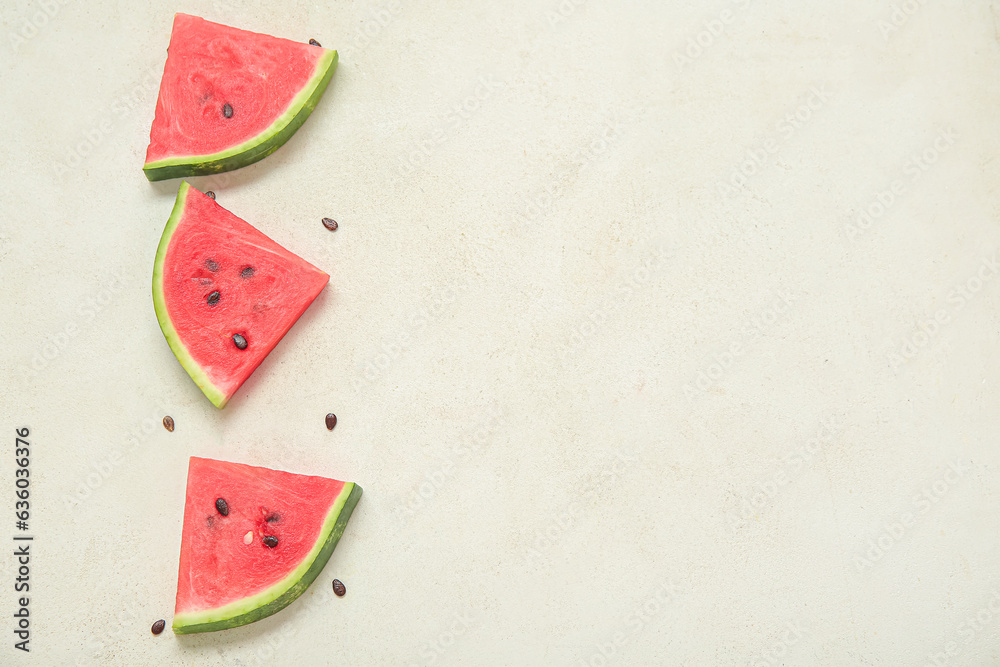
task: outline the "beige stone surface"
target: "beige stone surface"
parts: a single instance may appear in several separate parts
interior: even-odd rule
[[[999,7],[985,2],[584,1],[156,2],[4,0],[0,5],[0,114],[8,132],[0,154],[0,389],[2,534],[14,535],[14,429],[31,427],[31,655],[13,649],[14,559],[0,557],[0,663],[51,665],[806,665],[997,664],[1000,660],[998,385]],[[260,164],[193,184],[332,276],[331,285],[223,412],[210,405],[174,359],[157,326],[149,293],[153,256],[179,182],[149,184],[140,171],[174,11],[340,49],[341,65],[317,111],[287,145]],[[286,611],[248,627],[198,637],[150,636],[151,622],[172,616],[187,459],[195,454],[357,481],[366,492],[331,562],[310,591]],[[334,576],[348,586],[342,600],[329,592]],[[319,224],[325,215],[341,223],[332,235]],[[331,434],[322,421],[331,410],[340,420]]]

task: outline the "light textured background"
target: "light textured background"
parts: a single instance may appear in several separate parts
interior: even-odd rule
[[[12,558],[1,558],[0,663],[152,665],[456,664],[911,665],[1000,663],[998,410],[998,232],[1000,5],[984,2],[842,2],[530,2],[77,2],[3,1],[0,112],[7,129],[0,160],[0,358],[0,507],[13,532],[13,429],[31,427],[33,489],[32,654],[13,651]],[[284,148],[256,166],[194,184],[333,277],[329,287],[224,411],[213,408],[176,362],[157,327],[149,295],[153,256],[179,183],[148,184],[140,171],[174,11],[340,49],[342,63],[317,111]],[[196,454],[358,481],[366,493],[329,565],[309,592],[285,612],[247,627],[199,637],[150,636],[149,625],[172,612],[187,457]],[[335,575],[349,587],[343,600],[328,592]],[[341,418],[333,434],[322,425],[329,410]],[[333,235],[318,223],[324,215],[341,222]],[[175,433],[158,425],[164,413],[174,416]]]

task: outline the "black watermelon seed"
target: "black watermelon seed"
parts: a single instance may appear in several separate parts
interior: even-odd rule
[[[250,279],[254,274],[256,270],[252,267],[248,266],[241,271],[241,277],[244,279]]]
[[[206,195],[207,196],[213,200],[216,200],[216,194],[212,191],[209,191],[205,192]]]
[[[234,343],[238,349],[242,350],[246,349],[248,345],[247,341],[244,336],[238,334],[234,334],[233,339]]]
[[[333,590],[338,597],[343,597],[346,593],[346,588],[342,582],[338,579],[334,579],[332,583]]]
[[[160,635],[165,628],[165,620],[156,620],[152,626],[151,630],[153,635]]]
[[[264,545],[272,548],[278,546],[278,538],[274,536],[265,536],[263,540]]]
[[[207,303],[212,306],[216,305],[220,301],[221,295],[219,291],[214,291],[210,293],[206,299]]]
[[[214,525],[214,517],[210,515],[206,517],[206,523],[207,527],[212,528]]]
[[[223,108],[223,113],[226,118],[231,118],[233,114],[233,110],[232,106],[228,103],[226,103]]]
[[[319,47],[322,45],[319,42],[314,39],[311,38],[308,43],[311,45]]]
[[[276,513],[270,513],[265,519],[266,522],[271,523],[275,523],[280,521],[280,516]]]
[[[215,504],[217,511],[223,516],[228,516],[229,512],[229,508],[227,502],[222,498],[218,498]]]
[[[338,227],[338,223],[334,220],[325,216],[322,220],[322,224],[330,231],[335,231]]]
[[[332,431],[337,423],[337,419],[336,414],[330,413],[325,416],[325,423],[328,430]]]
[[[163,419],[163,424],[165,429],[169,432],[174,432],[174,422],[171,416],[165,416]]]
[[[218,263],[211,259],[205,259],[205,265],[209,270],[213,272],[217,271],[219,267]]]

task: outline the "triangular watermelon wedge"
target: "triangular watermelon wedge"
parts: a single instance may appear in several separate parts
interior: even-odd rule
[[[317,46],[238,29],[178,13],[175,17],[143,170],[150,181],[223,172],[243,167],[264,158],[285,143],[306,120],[323,94],[337,66],[338,52]]]
[[[177,359],[213,404],[222,409],[328,283],[330,276],[278,244],[198,190],[183,181],[157,250],[152,285],[154,307],[161,329]]]
[[[363,491],[357,484],[204,458],[190,457],[173,630],[178,635],[212,631],[244,625],[276,613],[298,598],[319,574],[331,556]]]

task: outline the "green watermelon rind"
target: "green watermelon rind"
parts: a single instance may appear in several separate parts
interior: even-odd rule
[[[362,488],[353,483],[346,483],[326,516],[319,539],[299,566],[279,582],[258,594],[228,604],[218,608],[199,612],[178,614],[174,616],[172,627],[175,634],[190,634],[223,630],[251,623],[272,615],[283,609],[304,593],[321,572],[333,553],[344,531],[350,517],[362,493]]]
[[[336,69],[339,59],[338,51],[327,50],[317,63],[315,73],[296,95],[284,113],[280,116],[265,130],[247,141],[215,154],[171,157],[147,163],[142,168],[149,182],[176,178],[215,174],[242,168],[266,157],[282,146],[301,126],[310,115],[325,91]]]
[[[182,182],[172,212],[164,229],[155,257],[152,288],[154,308],[162,332],[175,356],[192,379],[215,406],[221,409],[227,404],[229,397],[211,381],[203,369],[193,358],[188,350],[184,345],[169,316],[163,291],[163,273],[166,256],[173,234],[182,218],[185,209],[186,199],[191,187],[187,182]]]

